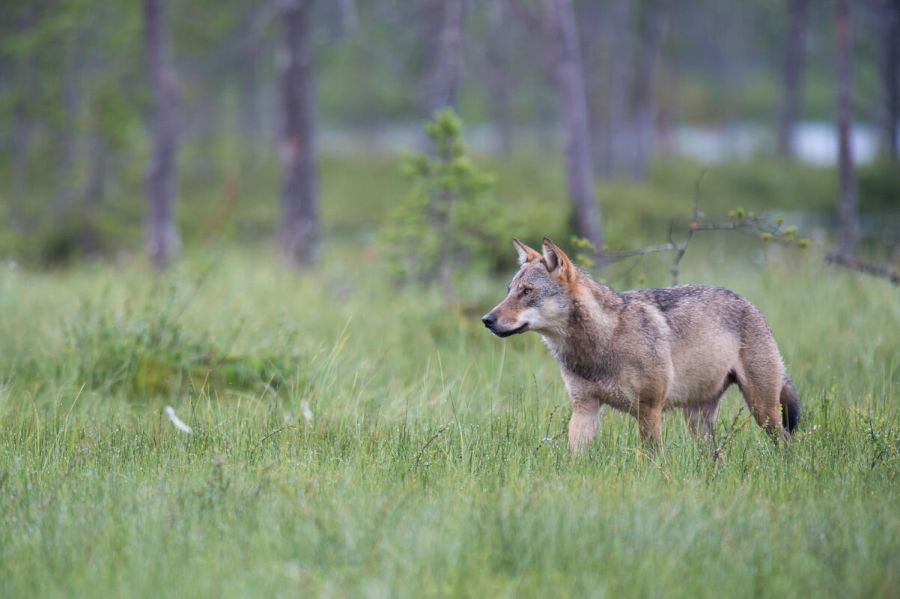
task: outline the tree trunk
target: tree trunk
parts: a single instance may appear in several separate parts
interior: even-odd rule
[[[77,31],[63,61],[63,110],[65,117],[59,141],[62,153],[59,168],[59,178],[55,194],[53,210],[55,219],[59,222],[64,222],[69,215],[72,199],[75,195],[74,186],[74,177],[75,165],[78,152],[78,119],[81,102],[81,94],[78,58],[80,47],[80,36]]]
[[[179,242],[173,216],[173,208],[176,192],[176,165],[178,148],[176,114],[176,78],[170,55],[165,0],[144,0],[145,42],[153,104],[152,125],[153,146],[147,174],[147,186],[148,208],[146,221],[148,252],[153,265],[158,268],[165,268],[176,251]]]
[[[881,8],[879,18],[882,28],[882,47],[881,76],[884,89],[884,108],[882,118],[882,142],[883,152],[891,161],[898,161],[898,151],[897,128],[900,120],[900,76],[900,0],[880,0]]]
[[[585,81],[589,120],[591,125],[593,168],[595,177],[608,178],[612,173],[611,165],[613,148],[611,141],[609,111],[610,100],[609,71],[612,67],[612,50],[605,26],[608,19],[603,6],[598,1],[574,5],[583,62],[594,67],[585,69]]]
[[[340,27],[341,35],[344,36],[351,34],[355,31],[358,25],[358,12],[356,0],[337,0],[340,22]]]
[[[837,121],[840,198],[839,212],[840,226],[840,251],[843,256],[851,257],[855,255],[859,237],[859,219],[856,182],[851,141],[852,125],[852,55],[851,20],[848,0],[837,0],[836,11],[836,54]]]
[[[13,228],[16,232],[23,232],[26,228],[24,211],[25,197],[27,190],[28,168],[28,160],[31,138],[31,124],[26,108],[26,103],[25,99],[19,99],[13,113],[12,154],[12,164],[9,219]]]
[[[280,155],[282,166],[281,201],[281,252],[288,263],[296,266],[313,262],[317,248],[319,234],[317,188],[314,81],[311,33],[312,0],[291,0],[281,12],[282,30],[282,46],[280,60],[281,114],[281,142]]]
[[[676,144],[674,136],[676,127],[680,119],[680,101],[679,94],[681,73],[675,60],[666,60],[663,56],[660,66],[660,84],[661,92],[659,102],[659,107],[656,122],[656,151],[661,154],[672,155],[676,153]]]
[[[89,141],[89,148],[90,172],[81,198],[82,208],[80,238],[81,250],[86,254],[92,254],[100,251],[100,240],[97,228],[97,214],[103,201],[106,189],[107,153],[102,133],[98,131],[93,134]]]
[[[660,61],[662,32],[664,25],[664,14],[661,0],[646,0],[642,7],[640,38],[635,73],[636,74],[634,96],[632,101],[634,146],[633,161],[631,167],[632,177],[636,180],[645,180],[647,172],[650,154],[654,145],[655,121],[655,82]]]
[[[11,157],[9,220],[13,230],[18,233],[24,233],[29,225],[25,212],[26,196],[28,192],[28,165],[33,131],[33,113],[37,92],[37,80],[35,76],[37,65],[37,57],[34,51],[26,54],[18,64],[12,63],[10,70],[14,82],[11,88],[13,92],[12,114]],[[37,21],[39,6],[31,2],[18,20],[17,25],[20,31],[27,31],[33,27]]]
[[[612,54],[610,62],[609,95],[609,143],[610,169],[613,174],[623,171],[625,164],[623,157],[632,155],[631,138],[629,131],[629,93],[633,46],[632,27],[633,13],[631,0],[614,0],[612,8],[613,12],[611,17],[613,22],[611,41]]]
[[[254,40],[241,49],[237,62],[238,78],[238,128],[240,135],[240,174],[254,173],[258,162],[260,142],[264,137],[260,87],[261,82],[260,71],[260,53],[259,42]]]
[[[489,19],[488,62],[490,99],[497,139],[497,149],[502,154],[508,154],[512,147],[511,92],[510,62],[511,49],[509,31],[509,20],[507,0],[491,0],[488,7]]]
[[[799,111],[805,66],[806,39],[808,30],[809,0],[787,0],[788,26],[783,69],[783,80],[782,99],[778,131],[778,153],[785,157],[793,157],[794,151],[792,140]]]
[[[598,254],[602,252],[603,240],[600,211],[595,195],[593,176],[593,164],[584,75],[576,24],[570,0],[546,0],[555,30],[557,42],[557,73],[564,130],[565,157],[568,192],[573,207],[577,234],[593,243]]]
[[[461,69],[461,45],[463,14],[463,0],[440,0],[440,25],[438,35],[438,46],[436,51],[427,94],[427,105],[429,118],[443,108],[455,106]]]

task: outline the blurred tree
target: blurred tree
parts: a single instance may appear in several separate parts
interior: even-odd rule
[[[281,250],[285,259],[292,265],[308,264],[314,261],[319,236],[316,144],[315,139],[315,102],[313,61],[311,35],[312,0],[289,0],[283,4],[280,17],[282,28],[282,47],[279,54],[281,101],[281,142],[280,153],[282,168],[281,197]]]
[[[630,145],[631,137],[629,130],[629,102],[630,76],[632,75],[631,60],[634,42],[633,29],[633,9],[631,0],[613,0],[611,17],[612,22],[610,46],[611,51],[608,89],[609,91],[609,131],[608,170],[611,174],[623,169],[622,155],[631,155]]]
[[[836,21],[835,25],[836,57],[837,127],[840,192],[839,201],[839,212],[840,230],[839,235],[840,253],[850,258],[856,254],[860,228],[858,209],[857,188],[851,138],[853,121],[852,114],[852,54],[851,21],[849,0],[836,0]]]
[[[649,160],[655,143],[656,90],[655,85],[661,62],[661,43],[666,21],[667,4],[665,0],[644,0],[640,7],[640,22],[635,70],[633,95],[631,100],[632,112],[632,134],[634,138],[634,144],[631,167],[631,175],[633,179],[640,181],[646,178]]]
[[[250,39],[238,52],[238,56],[236,60],[239,104],[239,129],[241,137],[241,168],[250,171],[258,158],[257,143],[262,136],[263,129],[263,123],[260,91],[264,84],[262,77],[262,68],[263,44],[257,39]]]
[[[83,51],[82,33],[78,25],[80,15],[74,14],[72,18],[71,30],[67,32],[67,38],[61,46],[65,51],[62,57],[63,117],[57,136],[61,150],[58,173],[59,177],[55,194],[53,212],[57,221],[64,222],[69,215],[71,202],[75,194],[75,169],[78,149],[79,133],[79,114],[82,102],[81,59]]]
[[[12,113],[13,125],[10,139],[12,159],[9,218],[14,230],[21,232],[26,229],[24,210],[25,199],[27,187],[28,159],[32,136],[32,124],[28,106],[28,97],[25,93],[16,98]]]
[[[12,123],[9,145],[11,164],[8,217],[14,231],[23,232],[27,227],[25,211],[26,197],[28,191],[28,170],[30,153],[33,143],[36,115],[38,108],[38,79],[35,75],[38,65],[38,52],[42,45],[34,32],[40,16],[38,4],[21,2],[9,4],[0,14],[7,33],[0,37],[3,72],[0,82],[8,84],[7,97],[8,114]]]
[[[83,13],[90,11],[90,17],[81,21],[83,55],[79,60],[84,112],[80,135],[84,138],[83,149],[78,152],[87,170],[78,199],[80,204],[77,208],[79,245],[82,253],[93,254],[105,248],[98,221],[98,217],[109,192],[122,178],[123,166],[131,163],[134,143],[133,133],[142,129],[140,125],[145,108],[145,75],[141,67],[143,47],[138,42],[143,19],[142,8],[138,3],[107,3],[96,7],[91,0],[75,0],[80,2]]]
[[[570,0],[545,0],[549,15],[555,31],[557,55],[556,71],[564,131],[564,147],[568,192],[573,208],[574,224],[577,235],[590,241],[598,253],[602,251],[603,243],[600,209],[596,199],[594,188],[591,131],[587,110],[587,101],[583,67],[576,23]]]
[[[148,208],[146,217],[148,250],[151,261],[158,268],[165,268],[176,251],[179,243],[173,212],[176,192],[176,176],[178,145],[176,114],[176,77],[170,54],[166,0],[144,0],[145,46],[151,93],[153,97],[152,128],[153,145],[147,175]]]
[[[456,106],[461,67],[461,55],[463,12],[464,5],[463,0],[439,0],[435,14],[439,20],[437,30],[437,46],[434,55],[434,63],[431,68],[426,100],[429,118],[443,108]]]
[[[489,74],[487,83],[489,90],[492,116],[496,129],[498,151],[502,154],[508,154],[512,146],[512,86],[510,69],[512,47],[509,32],[510,22],[508,0],[489,0],[488,13],[489,24],[487,44],[487,54]]]
[[[338,0],[337,2],[339,11],[341,35],[350,35],[355,31],[358,25],[358,12],[355,0]]]
[[[627,104],[627,98],[620,104],[623,94],[616,86],[613,78],[629,71],[629,56],[627,44],[631,31],[620,31],[617,10],[624,6],[627,11],[629,2],[615,1],[611,5],[598,2],[574,3],[576,18],[579,28],[579,36],[585,68],[585,81],[592,140],[593,144],[594,172],[597,177],[610,177],[613,173],[613,162],[620,150],[614,145],[614,131],[621,115],[616,109]],[[627,95],[627,85],[624,91]]]
[[[786,0],[788,23],[783,70],[782,94],[778,132],[778,152],[783,156],[793,156],[794,152],[792,138],[798,116],[803,84],[807,35],[809,18],[809,0]]]
[[[900,121],[900,0],[876,0],[878,7],[878,19],[881,29],[881,79],[884,90],[884,106],[881,118],[881,133],[883,153],[892,161],[897,161],[898,155],[897,126]]]

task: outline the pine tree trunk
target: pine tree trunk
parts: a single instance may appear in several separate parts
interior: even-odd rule
[[[586,4],[575,5],[575,14],[581,46],[583,64],[594,66],[585,70],[585,81],[589,120],[592,128],[591,135],[594,176],[600,178],[609,178],[612,173],[612,159],[613,147],[611,142],[610,103],[609,69],[600,69],[600,65],[610,65],[612,49],[609,45],[609,36],[604,28],[607,17],[600,2],[591,2]]]
[[[246,47],[242,49],[236,65],[238,72],[239,119],[238,128],[241,140],[240,147],[240,170],[242,174],[250,173],[254,171],[258,161],[260,143],[264,136],[260,90],[261,79],[260,74],[260,49],[257,41],[251,41]]]
[[[621,172],[629,161],[622,159],[632,155],[629,115],[629,93],[633,46],[632,27],[633,13],[631,0],[614,0],[612,8],[613,12],[611,16],[613,23],[611,44],[612,52],[609,83],[609,120],[610,124],[609,139],[610,169],[613,174]]]
[[[78,119],[81,102],[81,93],[79,71],[77,60],[80,48],[80,36],[77,32],[73,41],[64,58],[63,89],[63,110],[65,117],[65,121],[62,126],[59,144],[62,152],[59,168],[59,178],[55,195],[53,210],[55,219],[59,222],[64,222],[69,215],[73,198],[75,194],[74,185],[75,166],[78,149]]]
[[[647,173],[649,160],[655,141],[655,115],[656,111],[655,92],[655,82],[659,68],[662,32],[665,23],[661,0],[646,0],[642,8],[640,38],[635,73],[635,88],[633,100],[633,123],[634,149],[631,173],[634,180],[645,180]]]
[[[680,101],[679,94],[681,73],[675,61],[663,58],[660,65],[660,86],[661,90],[656,127],[656,151],[661,154],[671,155],[676,153],[675,130],[680,118]]]
[[[341,35],[348,35],[355,31],[358,25],[358,9],[356,4],[356,0],[337,0],[339,12]]]
[[[491,0],[488,8],[489,12],[490,39],[488,40],[489,82],[491,109],[497,137],[497,150],[502,154],[508,154],[512,147],[512,136],[511,103],[512,99],[510,73],[509,74],[511,48],[508,27],[509,18],[507,0]]]
[[[840,186],[839,212],[840,226],[840,251],[844,256],[851,257],[856,253],[860,231],[856,182],[851,141],[852,127],[852,55],[851,20],[848,0],[837,0],[836,11],[836,54],[837,119],[839,174]]]
[[[100,241],[97,229],[97,214],[103,201],[106,189],[107,153],[104,141],[101,132],[96,132],[89,140],[89,151],[90,169],[85,187],[82,194],[81,202],[82,206],[80,240],[82,251],[87,254],[95,253],[100,250]]]
[[[35,77],[37,58],[33,52],[24,57],[21,63],[10,70],[15,83],[12,88],[14,93],[14,101],[12,107],[11,163],[9,220],[13,230],[18,233],[24,233],[29,225],[25,212],[26,196],[28,192],[28,166],[33,130],[32,110],[37,90],[37,77]],[[39,6],[32,2],[25,11],[21,14],[17,24],[20,31],[26,31],[33,27],[37,21]]]
[[[153,99],[152,132],[153,138],[151,156],[147,174],[147,186],[148,206],[146,223],[147,231],[148,253],[154,266],[161,269],[166,267],[177,250],[179,241],[174,221],[173,210],[176,192],[176,168],[178,147],[176,113],[176,80],[174,68],[171,63],[165,0],[144,0],[145,40],[151,91]]]
[[[461,54],[463,11],[463,0],[440,0],[440,23],[438,35],[438,46],[436,50],[427,93],[427,105],[429,118],[443,108],[455,106],[456,102],[461,68]]]
[[[600,211],[595,195],[593,176],[593,163],[584,74],[575,19],[570,0],[546,0],[555,29],[557,44],[557,73],[564,130],[564,146],[568,191],[574,210],[575,228],[578,235],[591,241],[599,254],[602,250],[603,242]]]
[[[787,157],[793,157],[794,151],[792,140],[795,126],[798,118],[805,66],[806,39],[808,30],[809,0],[787,0],[788,26],[783,69],[783,80],[782,99],[778,131],[778,154]]]
[[[898,161],[898,151],[897,128],[900,121],[900,0],[880,0],[881,8],[879,18],[882,29],[882,46],[881,75],[884,92],[884,108],[882,118],[882,151],[891,161]]]
[[[28,160],[31,138],[31,124],[25,106],[25,101],[20,99],[13,112],[12,153],[12,164],[9,217],[13,229],[18,232],[23,232],[26,227],[24,211],[25,197],[27,190]]]
[[[280,60],[281,114],[281,141],[280,154],[282,169],[281,198],[281,252],[286,261],[296,267],[314,262],[319,236],[315,120],[314,80],[311,33],[312,0],[292,0],[282,9],[282,46]]]

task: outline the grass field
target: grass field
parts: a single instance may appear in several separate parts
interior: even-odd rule
[[[768,317],[805,404],[804,419],[792,447],[773,447],[752,422],[737,393],[729,392],[718,420],[719,462],[690,439],[679,413],[664,418],[664,450],[657,456],[641,451],[632,419],[603,411],[600,434],[587,455],[573,460],[565,452],[566,397],[555,365],[535,335],[499,340],[485,332],[476,317],[503,295],[506,281],[468,277],[451,307],[435,291],[394,288],[361,248],[333,247],[320,270],[300,275],[285,272],[269,252],[195,251],[173,272],[158,278],[140,266],[83,265],[49,274],[4,268],[0,277],[0,592],[3,596],[298,596],[665,596],[896,597],[900,591],[900,426],[897,407],[900,369],[900,300],[888,283],[830,270],[812,253],[773,254],[763,268],[744,260],[719,264],[688,256],[686,279],[728,285],[754,301]],[[183,434],[162,413],[169,403],[195,432]]]

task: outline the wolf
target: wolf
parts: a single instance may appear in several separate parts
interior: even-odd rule
[[[514,238],[520,267],[510,283],[506,297],[481,319],[484,325],[499,338],[531,331],[537,332],[559,364],[571,404],[571,416],[568,425],[568,449],[574,453],[583,452],[597,433],[599,408],[605,404],[636,416],[642,443],[655,448],[660,444],[660,416],[665,409],[681,408],[692,435],[714,442],[715,415],[722,395],[733,383],[739,387],[755,420],[777,442],[788,439],[799,423],[801,405],[794,385],[787,374],[775,340],[761,312],[745,298],[725,288],[698,284],[617,292],[576,267],[562,249],[546,237],[539,252]]]

